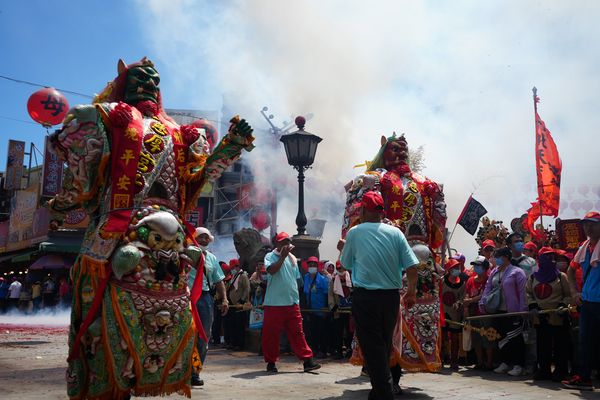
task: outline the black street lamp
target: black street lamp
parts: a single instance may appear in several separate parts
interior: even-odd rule
[[[298,171],[299,194],[298,211],[296,222],[299,237],[305,235],[307,220],[304,210],[304,179],[305,181],[304,171],[310,168],[313,163],[318,145],[323,139],[304,130],[306,121],[304,117],[299,116],[294,120],[299,130],[281,136],[280,140],[284,145],[288,162],[292,167]]]

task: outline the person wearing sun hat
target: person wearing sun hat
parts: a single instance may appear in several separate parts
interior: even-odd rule
[[[302,325],[302,317],[299,305],[299,296],[297,279],[301,279],[297,260],[291,252],[293,248],[289,234],[280,231],[274,238],[275,249],[264,256],[264,262],[268,275],[267,287],[264,302],[264,315],[262,337],[262,347],[265,361],[267,365],[267,373],[278,373],[276,363],[279,359],[281,330],[285,330],[289,342],[293,351],[297,358],[303,361],[304,372],[308,372],[322,367],[313,360],[313,353],[306,341]]]
[[[478,255],[475,260],[470,263],[473,267],[473,274],[467,281],[465,285],[465,298],[463,302],[465,317],[482,315],[479,309],[478,303],[482,296],[485,285],[487,281],[490,264],[483,255]],[[484,370],[493,370],[493,355],[494,345],[488,339],[481,335],[476,334],[472,334],[471,337],[472,346],[476,354],[477,362],[475,369]],[[489,321],[474,320],[470,323],[475,327],[489,327]]]
[[[462,303],[465,296],[465,285],[468,275],[461,273],[461,263],[452,257],[444,266],[445,274],[442,283],[442,300],[445,319],[458,322],[462,322],[463,316],[463,308]],[[447,335],[446,339],[449,344],[450,354],[450,368],[456,372],[459,368],[458,364],[459,342],[459,335],[462,331],[462,327],[454,324],[447,323],[443,328],[443,332]]]
[[[368,371],[372,387],[368,399],[389,400],[394,398],[395,381],[390,370],[390,355],[394,330],[398,318],[403,271],[407,271],[408,289],[403,299],[405,307],[410,310],[416,301],[417,266],[419,262],[401,230],[382,222],[384,211],[384,202],[380,193],[372,191],[364,194],[361,201],[360,223],[349,230],[345,240],[341,239],[337,246],[342,252],[340,259],[341,264],[351,272],[354,290],[353,295],[352,312],[356,325],[356,332]]]
[[[490,263],[490,267],[493,268],[495,267],[493,253],[496,249],[496,245],[494,241],[490,239],[485,239],[482,244],[480,251],[480,255],[484,256]]]
[[[588,239],[580,246],[571,263],[568,273],[569,283],[574,303],[579,306],[579,360],[578,373],[562,383],[564,387],[582,390],[594,390],[591,378],[591,371],[594,345],[600,335],[600,267],[600,247],[598,243],[600,239],[600,213],[593,211],[589,211],[580,222]],[[581,269],[583,273],[583,283],[581,292],[577,289],[576,274],[576,269]]]
[[[222,301],[220,306],[222,315],[228,314],[228,302],[225,287],[223,281],[225,277],[215,255],[208,250],[208,245],[214,241],[214,237],[208,229],[204,227],[198,227],[195,231],[195,238],[203,253],[205,259],[202,283],[198,282],[201,287],[201,293],[195,304],[193,304],[196,308],[207,337],[210,341],[214,319],[214,299],[210,289],[214,286],[216,290],[217,295]],[[208,349],[208,343],[199,337],[197,339],[197,347],[202,365],[204,365]],[[197,275],[197,264],[188,272],[188,285],[191,291],[195,287],[194,283]],[[193,370],[191,380],[191,385],[195,387],[204,385],[204,381],[199,378],[199,373]]]
[[[538,254],[538,247],[533,241],[529,241],[523,245],[523,254],[534,259],[536,259]]]
[[[309,309],[319,309],[328,307],[328,294],[329,282],[328,278],[319,272],[319,261],[317,257],[312,256],[307,259],[308,272],[304,277],[303,289],[306,300],[306,307]],[[328,346],[327,315],[323,312],[310,312],[304,314],[308,336],[307,340],[310,347],[316,354],[316,358],[324,358],[328,350]]]
[[[525,290],[527,279],[524,271],[511,263],[512,255],[511,249],[506,247],[495,250],[494,255],[496,266],[490,273],[483,293],[479,303],[482,313],[491,314],[496,314],[527,311],[527,304]],[[495,329],[502,335],[503,339],[498,342],[499,353],[498,358],[501,363],[493,372],[499,373],[507,373],[512,376],[520,376],[523,372],[523,365],[525,361],[526,349],[523,337],[523,321],[521,317],[504,317],[500,318],[494,318],[492,323]],[[490,309],[491,305],[488,301],[488,297],[493,297],[498,290],[500,294],[499,303],[495,305],[496,309]],[[511,370],[508,365],[513,365]]]
[[[570,328],[566,314],[553,313],[534,316],[534,325],[536,329],[538,370],[534,376],[534,380],[553,380],[559,382],[567,377],[568,369],[568,358],[570,351]],[[549,310],[567,306],[571,301],[571,294],[566,275],[559,270],[556,261],[559,250],[548,247],[542,247],[538,254],[539,270],[533,273],[527,282],[526,287],[528,306],[530,310]],[[554,372],[551,372],[551,364],[555,365]]]

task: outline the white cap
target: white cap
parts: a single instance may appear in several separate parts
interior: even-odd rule
[[[475,260],[470,263],[472,265],[484,265],[487,260],[484,256],[480,255],[478,256],[477,256]]]
[[[214,242],[214,238],[210,231],[207,228],[203,227],[197,227],[195,231],[195,236],[196,238],[202,234],[206,234],[209,236],[210,242]]]

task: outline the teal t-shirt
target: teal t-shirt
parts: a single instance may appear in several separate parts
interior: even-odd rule
[[[202,288],[203,291],[209,291],[210,289],[208,284],[207,275],[210,281],[211,285],[213,285],[223,280],[225,277],[216,257],[211,252],[207,251],[205,253],[205,273],[203,277],[203,281]],[[188,275],[188,285],[191,290],[193,286],[197,271],[196,268],[192,268]]]
[[[588,275],[584,285],[582,289],[582,299],[589,302],[600,302],[600,267],[591,267],[591,252],[589,247],[587,247],[585,255],[585,260],[581,264],[583,271],[583,276]],[[600,245],[598,242],[597,246]]]
[[[266,293],[263,305],[268,306],[290,306],[295,304],[299,304],[299,296],[297,279],[301,278],[298,266],[293,263],[291,257],[287,256],[280,270],[274,274],[269,273],[267,276],[267,286]],[[267,254],[263,260],[268,272],[270,266],[279,260],[280,256],[273,251]]]
[[[398,289],[402,287],[402,272],[409,267],[416,265],[418,261],[402,232],[398,228],[382,223],[372,223],[368,222],[359,224],[348,231],[340,260],[341,264],[352,273],[353,286],[372,290],[379,289]]]

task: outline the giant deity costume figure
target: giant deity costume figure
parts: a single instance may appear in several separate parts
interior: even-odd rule
[[[210,155],[205,130],[191,125],[178,126],[163,110],[159,86],[159,76],[152,62],[145,58],[129,66],[119,60],[117,77],[96,97],[91,105],[81,105],[70,110],[61,129],[51,136],[52,148],[68,166],[61,192],[49,203],[52,214],[51,228],[57,228],[68,210],[83,208],[90,218],[79,255],[71,271],[74,291],[69,339],[67,382],[68,395],[72,399],[120,400],[135,396],[153,396],[177,393],[191,397],[190,383],[193,361],[195,335],[205,336],[194,306],[201,292],[203,256],[184,221],[184,213],[195,204],[204,185],[216,179],[240,156],[242,149],[251,150],[253,138],[251,127],[237,116],[232,119],[229,131]],[[194,265],[198,267],[199,284],[190,291],[187,285],[187,273]]]
[[[440,310],[438,272],[435,255],[443,245],[446,219],[446,208],[442,186],[412,171],[409,165],[408,145],[404,135],[397,138],[395,134],[389,138],[382,137],[380,149],[373,161],[367,164],[367,172],[357,177],[346,186],[347,197],[342,232],[343,237],[352,226],[360,223],[360,202],[363,194],[371,190],[380,191],[383,197],[385,206],[385,222],[397,227],[404,233],[418,259],[417,303],[411,308],[405,310],[402,306],[394,334],[393,350],[391,355],[390,366],[399,364],[407,371],[436,371],[441,368],[440,351],[441,344],[440,329]],[[362,358],[359,347],[350,361],[356,364],[362,364]]]

